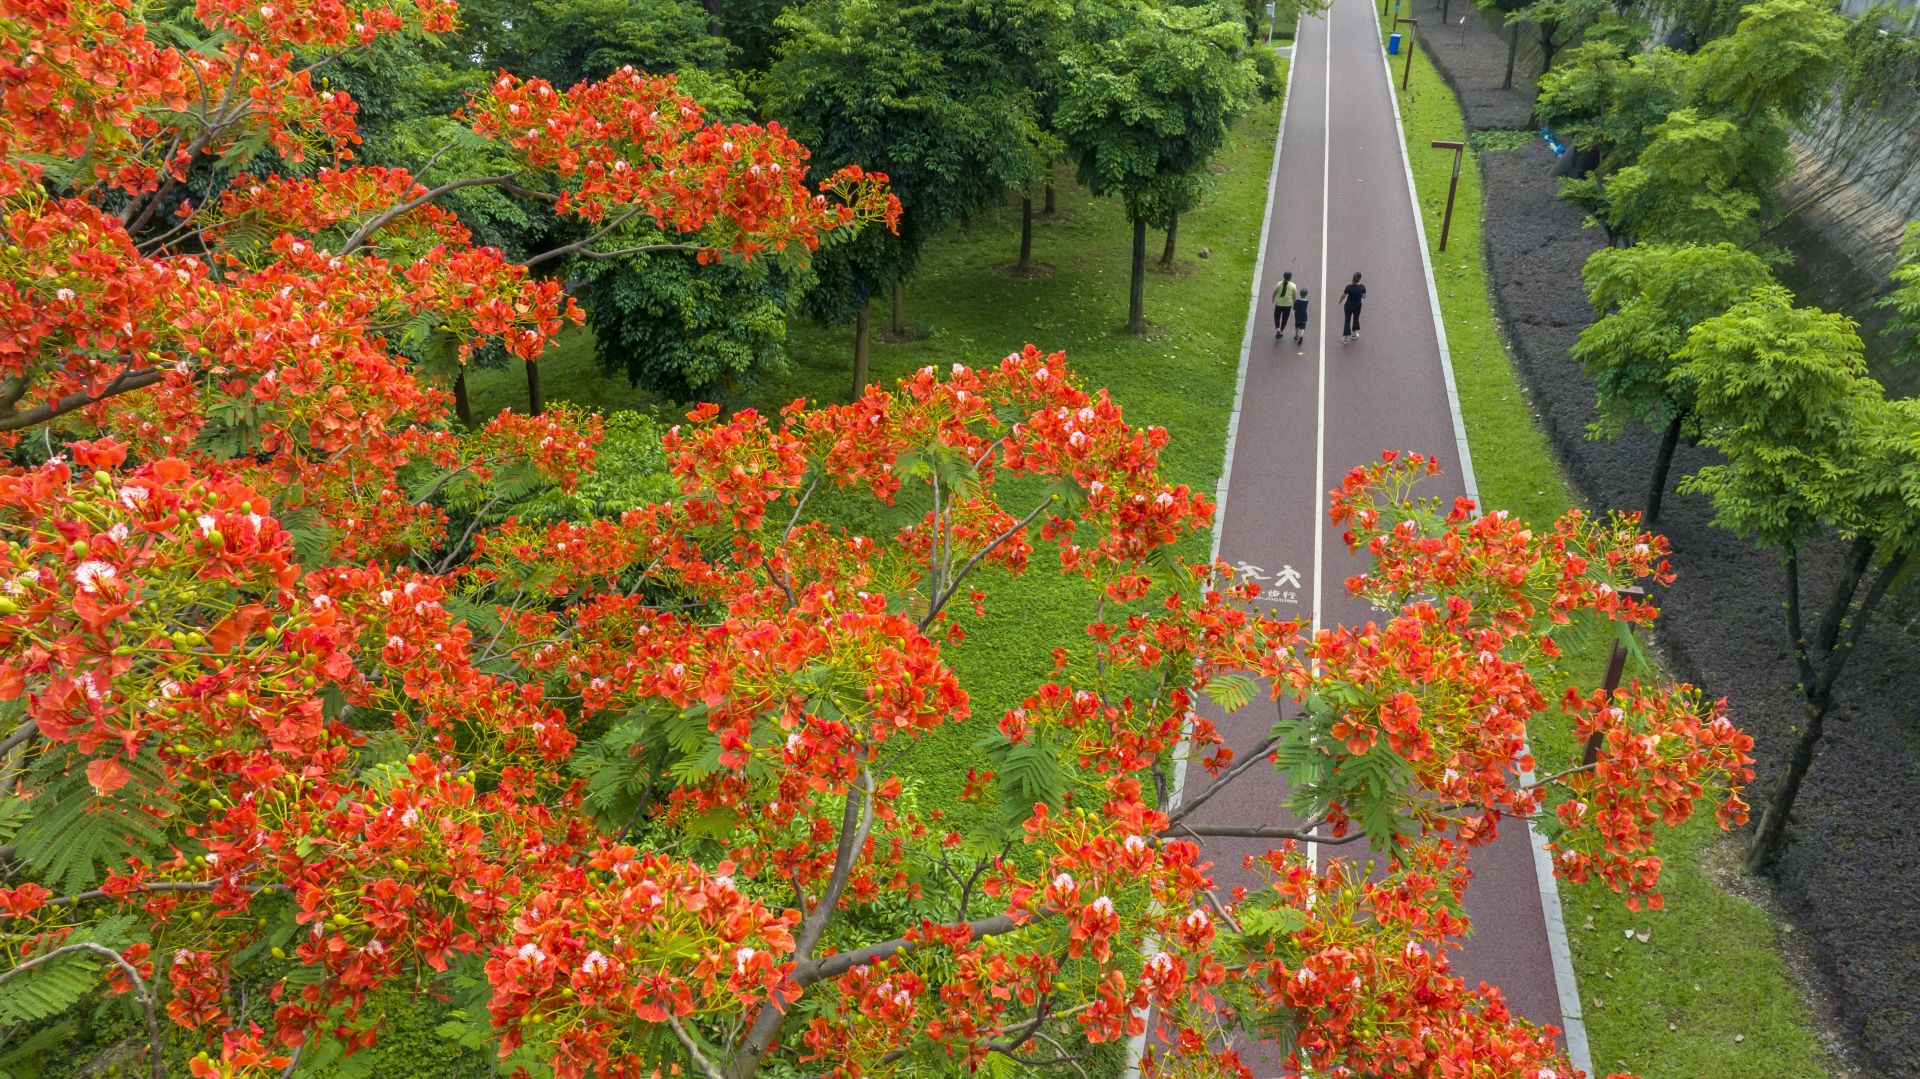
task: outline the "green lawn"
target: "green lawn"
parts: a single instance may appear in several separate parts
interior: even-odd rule
[[[1720,887],[1706,867],[1727,862],[1726,843],[1707,812],[1665,837],[1664,910],[1634,914],[1601,885],[1560,887],[1596,1071],[1629,1070],[1649,1079],[1718,1079],[1735,1076],[1806,1079],[1830,1075],[1808,1008],[1774,946],[1776,927],[1762,911]],[[1482,260],[1482,200],[1477,161],[1470,155],[1464,162],[1447,253],[1431,253],[1481,496],[1488,505],[1508,509],[1539,525],[1576,503],[1530,410],[1496,328]],[[1442,79],[1418,52],[1402,111],[1430,249],[1436,247],[1452,156],[1427,147],[1431,141],[1464,139],[1462,114]],[[1604,642],[1570,649],[1550,696],[1569,681],[1595,685],[1605,664]],[[1534,745],[1542,768],[1552,771],[1575,750],[1565,723],[1540,727]]]

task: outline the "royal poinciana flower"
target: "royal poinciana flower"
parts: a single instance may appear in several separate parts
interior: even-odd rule
[[[1030,346],[978,367],[928,368],[842,404],[692,414],[664,440],[679,497],[604,518],[558,522],[521,512],[512,489],[569,487],[596,468],[597,424],[576,414],[502,415],[463,435],[389,335],[422,319],[466,351],[489,339],[530,360],[576,312],[553,283],[483,246],[410,172],[353,162],[355,103],[311,78],[312,56],[453,25],[450,3],[199,3],[210,45],[173,49],[123,0],[0,0],[1,433],[18,452],[0,473],[0,754],[16,841],[0,889],[0,961],[82,964],[153,1020],[149,1041],[187,1043],[195,1076],[275,1075],[323,1042],[352,1052],[379,1041],[383,990],[475,993],[464,1035],[490,1038],[514,1075],[740,1078],[774,1066],[842,1077],[1048,1068],[1145,1034],[1155,1076],[1248,1076],[1234,1040],[1288,1029],[1295,1072],[1534,1078],[1571,1075],[1552,1038],[1448,970],[1472,851],[1519,818],[1553,818],[1556,869],[1657,904],[1660,831],[1709,802],[1734,825],[1751,742],[1693,688],[1655,683],[1549,699],[1532,674],[1564,623],[1652,620],[1627,586],[1666,575],[1663,542],[1624,519],[1571,515],[1547,528],[1416,499],[1426,459],[1388,454],[1333,491],[1333,520],[1373,562],[1350,586],[1384,610],[1376,623],[1320,631],[1258,613],[1225,568],[1186,555],[1214,507],[1161,468],[1173,432],[1137,423],[1054,354]],[[616,250],[629,220],[707,258],[803,258],[828,231],[894,221],[884,178],[857,170],[810,178],[804,149],[777,128],[711,124],[671,80],[628,71],[576,88],[500,76],[461,115],[514,169],[459,182],[506,187],[537,173],[585,239],[551,256]],[[1230,783],[1284,749],[1301,784],[1290,827],[1239,828],[1272,846],[1225,889],[1168,777],[1188,762]],[[1085,634],[1020,642],[1054,663],[1029,685],[967,633],[989,612],[1018,618],[1035,574],[1059,575],[1044,602],[1083,604]],[[315,169],[297,176],[239,177],[200,206],[188,198],[187,169],[256,139]],[[1235,746],[1194,710],[1201,693],[1232,709],[1263,695],[1299,702],[1269,740]],[[1540,762],[1552,782],[1526,784],[1530,724],[1558,706],[1595,748],[1594,763]],[[1366,830],[1383,873],[1310,865],[1291,844]],[[1391,790],[1355,778],[1362,758],[1405,778]],[[953,798],[927,768],[966,768]],[[985,689],[1013,706],[975,712]]]

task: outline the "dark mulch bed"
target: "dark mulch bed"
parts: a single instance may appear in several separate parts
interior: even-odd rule
[[[1869,632],[1840,688],[1836,714],[1798,802],[1791,843],[1774,884],[1779,906],[1795,926],[1863,1063],[1886,1077],[1920,1077],[1920,848],[1912,829],[1920,808],[1920,656],[1890,615]],[[1567,351],[1591,316],[1580,287],[1580,267],[1602,239],[1581,226],[1581,213],[1556,199],[1550,152],[1540,144],[1481,155],[1488,218],[1502,227],[1487,230],[1487,256],[1496,305],[1533,404],[1577,488],[1596,506],[1641,507],[1656,446],[1656,433],[1638,429],[1613,442],[1588,442],[1583,433],[1593,414],[1593,389]],[[1663,593],[1659,646],[1679,675],[1727,698],[1736,721],[1758,740],[1754,801],[1771,786],[1801,716],[1780,614],[1784,576],[1776,559],[1709,525],[1710,509],[1704,497],[1668,494],[1659,528],[1672,540],[1677,583]],[[1464,101],[1472,126],[1513,127],[1520,94],[1471,87],[1498,87],[1505,57],[1503,40],[1471,24],[1425,40]],[[1820,595],[1839,566],[1839,545],[1829,544],[1806,557],[1809,595]],[[1712,460],[1709,450],[1682,447],[1673,474],[1684,476]]]
[[[1435,64],[1455,90],[1470,129],[1534,129],[1530,94],[1500,89],[1506,66],[1506,39],[1490,31],[1470,0],[1449,0],[1444,6],[1447,23],[1442,25],[1443,4],[1438,0],[1407,0],[1407,16],[1419,19],[1417,49],[1435,59]],[[1530,67],[1524,51],[1514,71],[1515,86],[1530,86],[1537,71]]]

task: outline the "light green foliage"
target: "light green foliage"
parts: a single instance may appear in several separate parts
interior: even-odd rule
[[[1840,105],[1845,114],[1852,115],[1881,108],[1903,89],[1912,90],[1920,79],[1920,31],[1910,21],[1913,13],[1894,4],[1878,2],[1849,23],[1845,36],[1845,67],[1840,77]]]
[[[596,448],[595,468],[570,492],[548,489],[517,511],[524,518],[548,520],[583,520],[599,517],[615,517],[639,506],[672,500],[679,493],[662,443],[662,427],[648,416],[630,410],[602,413],[603,440]]]
[[[1562,196],[1592,213],[1612,238],[1668,243],[1757,242],[1763,217],[1772,210],[1776,189],[1790,166],[1786,132],[1823,101],[1844,51],[1845,21],[1819,0],[1768,0],[1749,7],[1736,26],[1692,57],[1662,48],[1643,53],[1614,40],[1592,42],[1572,52],[1566,63],[1543,78],[1535,112],[1545,124],[1567,134],[1577,146],[1601,154],[1593,174],[1563,181]]]
[[[1523,6],[1508,13],[1505,19],[1509,25],[1520,24],[1531,26],[1541,49],[1543,71],[1551,70],[1554,59],[1558,52],[1609,15],[1611,7],[1609,0],[1532,0]]]
[[[1895,312],[1889,326],[1896,331],[1904,331],[1907,335],[1897,346],[1896,357],[1899,363],[1920,359],[1920,220],[1907,225],[1900,248],[1901,261],[1892,272],[1893,289],[1879,302]]]
[[[1671,378],[1674,360],[1695,324],[1724,313],[1773,280],[1765,263],[1757,256],[1725,243],[1707,246],[1637,245],[1629,249],[1601,248],[1588,259],[1583,274],[1596,318],[1582,333],[1572,352],[1594,382],[1600,416],[1589,429],[1589,437],[1612,438],[1635,421],[1657,429],[1691,409],[1691,391],[1685,380]]]
[[[1748,245],[1758,239],[1762,200],[1746,181],[1752,160],[1749,154],[1750,133],[1732,120],[1706,118],[1693,108],[1677,110],[1654,129],[1652,137],[1639,159],[1604,181],[1605,206],[1602,212],[1611,235],[1629,235],[1648,242],[1705,244],[1727,241]]]
[[[1534,111],[1539,120],[1576,147],[1600,151],[1602,174],[1637,157],[1668,114],[1686,104],[1686,73],[1689,57],[1664,47],[1642,52],[1627,50],[1614,41],[1586,41],[1568,52],[1561,65],[1542,76]]]
[[[1733,33],[1705,44],[1694,60],[1701,98],[1710,105],[1719,106],[1750,120],[1771,109],[1790,121],[1802,119],[1824,98],[1843,59],[1847,21],[1836,12],[1832,0],[1767,0],[1747,8]]]
[[[1203,169],[1255,92],[1258,80],[1239,27],[1223,8],[1211,5],[1190,7],[1137,4],[1127,9],[1118,35],[1107,40],[1090,33],[1064,58],[1065,82],[1055,123],[1078,167],[1080,179],[1097,195],[1119,195],[1137,218],[1174,178]]]
[[[1866,425],[1866,452],[1858,463],[1858,492],[1861,522],[1858,532],[1874,541],[1876,549],[1884,554],[1920,552],[1920,400],[1910,398],[1888,401],[1875,399],[1871,422]]]
[[[1648,0],[1648,14],[1660,17],[1686,30],[1696,42],[1705,43],[1733,31],[1751,0]]]
[[[1693,328],[1674,375],[1691,382],[1704,439],[1727,459],[1683,481],[1681,490],[1704,492],[1713,499],[1716,525],[1783,553],[1793,553],[1828,524],[1852,535],[1863,525],[1858,471],[1869,450],[1869,427],[1882,400],[1877,384],[1867,376],[1862,343],[1851,318],[1813,308],[1796,308],[1787,289],[1768,285],[1734,308]]]

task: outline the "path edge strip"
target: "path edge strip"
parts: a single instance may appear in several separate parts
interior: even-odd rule
[[[1527,827],[1563,1021],[1563,1033],[1572,1065],[1587,1074],[1594,1074],[1561,899],[1544,837],[1529,819]],[[1435,332],[1453,424],[1466,495],[1478,505],[1480,501],[1450,351],[1445,332],[1417,188],[1414,181],[1400,106],[1399,91],[1383,44],[1380,57],[1394,107],[1394,117],[1413,213],[1415,231],[1426,279]],[[1530,769],[1519,777],[1524,784],[1532,784],[1534,773]]]
[[[1216,506],[1210,541],[1209,561],[1218,560],[1234,452],[1242,409],[1255,327],[1259,314],[1265,259],[1277,189],[1278,168],[1288,112],[1292,99],[1291,89],[1296,65],[1290,48],[1287,75],[1282,90],[1282,110],[1274,137],[1274,150],[1270,160],[1267,192],[1250,288],[1249,313],[1241,345],[1234,396],[1228,421],[1220,476],[1213,494]],[[1187,768],[1186,756],[1192,725],[1190,717],[1184,727],[1175,766],[1170,804],[1177,807],[1182,802]],[[1146,1035],[1145,1030],[1128,1041],[1123,1079],[1139,1079],[1138,1063],[1145,1051]]]

